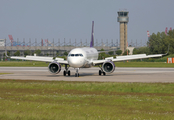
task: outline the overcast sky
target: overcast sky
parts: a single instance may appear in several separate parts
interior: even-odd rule
[[[0,0],[0,39],[7,38],[7,41],[9,41],[8,35],[10,34],[13,36],[14,40],[18,38],[22,41],[24,37],[27,41],[30,38],[34,40],[35,38],[39,40],[42,38],[51,40],[54,38],[55,40],[59,39],[63,41],[64,37],[67,40],[71,39],[72,41],[75,39],[79,40],[81,39],[85,41],[86,39],[90,40],[91,34],[92,21],[94,21],[94,35],[95,39],[101,40],[112,39],[114,40],[119,39],[119,24],[117,21],[117,11],[125,9],[129,11],[128,34],[128,41],[135,40],[147,40],[147,30],[149,30],[150,34],[165,31],[166,27],[170,28],[170,27],[174,28],[174,13],[173,15],[174,7],[174,0]]]

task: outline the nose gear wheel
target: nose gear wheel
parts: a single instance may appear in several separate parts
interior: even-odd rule
[[[79,73],[78,72],[79,68],[76,68],[76,70],[75,77],[79,77]]]

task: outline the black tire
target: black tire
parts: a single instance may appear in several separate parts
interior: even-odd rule
[[[70,71],[68,71],[68,76],[70,76]]]
[[[101,70],[99,70],[99,75],[101,75]]]
[[[75,73],[75,77],[79,77],[79,73]]]
[[[104,77],[106,74],[104,71],[103,73]]]
[[[66,76],[66,71],[64,71],[63,75]]]

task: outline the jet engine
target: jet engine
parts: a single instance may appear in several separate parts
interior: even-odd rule
[[[53,62],[49,64],[48,69],[51,73],[56,74],[58,74],[61,70],[61,65],[60,64],[56,62]]]
[[[115,64],[111,61],[107,61],[103,63],[102,68],[104,72],[108,73],[112,73],[115,69]]]

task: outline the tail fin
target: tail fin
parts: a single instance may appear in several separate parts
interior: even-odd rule
[[[91,38],[90,47],[93,47],[94,45],[94,21],[92,21],[92,29]]]

